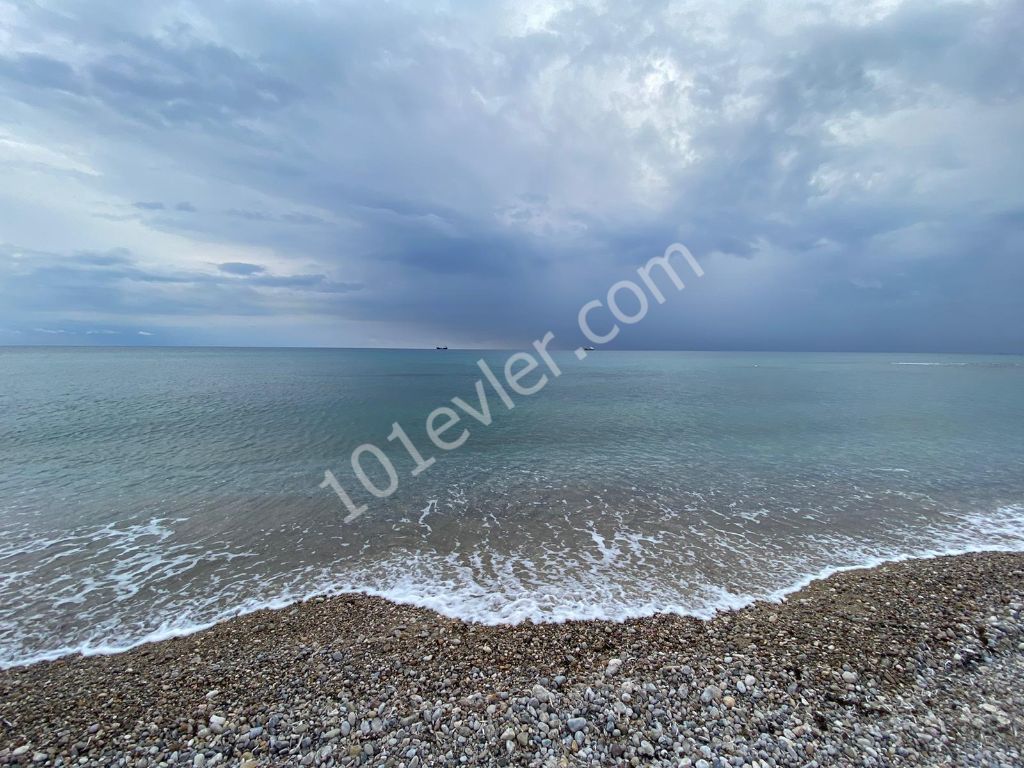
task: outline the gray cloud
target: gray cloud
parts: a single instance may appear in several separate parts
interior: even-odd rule
[[[70,65],[60,60],[43,55],[27,53],[22,55],[0,57],[0,77],[12,81],[22,83],[33,88],[71,92],[76,92],[81,88],[78,76]]]
[[[217,265],[220,271],[230,274],[247,276],[266,272],[263,266],[242,262],[228,262]]]
[[[1020,302],[1024,160],[1015,145],[1024,126],[1024,60],[1017,52],[1024,16],[1019,2],[798,3],[785,7],[677,2],[474,8],[272,3],[136,4],[128,11],[102,0],[88,10],[60,2],[18,6],[5,33],[11,42],[0,62],[0,109],[12,116],[10,139],[36,171],[25,183],[40,184],[39,169],[89,168],[89,196],[61,185],[31,198],[53,202],[34,217],[23,201],[0,196],[17,223],[7,238],[0,325],[11,328],[73,327],[56,322],[88,311],[98,327],[138,334],[139,318],[160,315],[167,343],[209,340],[195,331],[199,318],[263,317],[265,326],[224,330],[227,343],[262,343],[272,322],[294,343],[418,343],[441,337],[456,343],[519,344],[550,328],[570,336],[577,306],[677,239],[706,261],[707,278],[620,338],[622,345],[656,347],[1024,350],[1024,304]],[[33,220],[63,218],[84,242],[59,244]]]
[[[112,255],[33,253],[31,259],[14,258],[10,249],[0,249],[0,296],[8,310],[50,318],[60,318],[60,327],[69,327],[67,319],[87,315],[114,319],[123,324],[134,324],[132,319],[141,315],[170,317],[195,315],[205,317],[241,315],[273,315],[279,312],[314,311],[338,315],[342,311],[335,306],[336,298],[360,290],[361,284],[334,281],[321,274],[268,274],[262,267],[240,263],[222,263],[216,272],[155,269],[143,265],[121,252]]]

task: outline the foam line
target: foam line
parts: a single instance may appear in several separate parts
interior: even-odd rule
[[[314,597],[358,593],[378,596],[397,603],[430,609],[446,616],[489,625],[597,619],[620,621],[664,612],[709,619],[720,612],[740,609],[758,600],[778,602],[814,581],[848,570],[877,567],[883,563],[986,551],[1024,552],[1024,505],[1009,505],[988,516],[978,515],[964,520],[959,532],[948,532],[954,540],[949,546],[928,545],[872,554],[858,553],[842,564],[833,564],[802,573],[778,588],[740,594],[712,584],[681,601],[659,596],[641,601],[623,594],[621,585],[568,578],[564,583],[546,585],[539,589],[523,582],[516,570],[535,566],[535,562],[504,560],[494,583],[479,583],[471,568],[461,566],[451,557],[444,577],[428,583],[409,573],[407,562],[404,576],[385,589],[366,582],[345,583],[326,573],[305,590],[285,589],[270,599],[253,599],[214,613],[208,620],[165,621],[157,628],[134,637],[101,638],[74,645],[66,645],[30,654],[10,654],[0,660],[0,669],[81,653],[87,656],[119,653],[146,643],[194,634],[229,619],[266,609],[278,610]],[[619,543],[609,544],[604,537],[594,534],[593,577],[599,577]],[[970,531],[974,541],[961,538]]]

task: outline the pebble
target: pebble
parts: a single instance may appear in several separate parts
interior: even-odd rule
[[[107,765],[130,768],[290,765],[349,768],[500,765],[716,768],[807,766],[1023,765],[1017,721],[1024,708],[1024,555],[990,554],[907,562],[838,574],[776,604],[755,604],[705,622],[667,614],[623,623],[595,622],[489,627],[450,620],[427,611],[355,594],[240,617],[193,636],[142,647],[118,657],[80,657],[0,671],[6,718],[17,716],[17,735],[0,727],[0,765]],[[130,679],[109,674],[111,661],[135,671]]]
[[[712,685],[706,686],[701,694],[700,699],[701,703],[706,704],[719,701],[722,696],[722,691],[718,686]]]
[[[575,733],[585,728],[587,724],[587,720],[582,717],[574,717],[567,720],[566,724],[571,733]]]

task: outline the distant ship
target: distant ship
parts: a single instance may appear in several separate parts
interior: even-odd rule
[[[585,352],[586,351],[594,351],[595,349],[595,347],[591,346],[587,346],[583,348]]]
[[[449,348],[446,346],[436,346],[435,349],[438,350],[446,350]]]

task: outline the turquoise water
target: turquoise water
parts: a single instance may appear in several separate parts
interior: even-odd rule
[[[0,358],[0,664],[79,651],[102,651],[191,630],[240,612],[323,592],[362,590],[485,622],[633,616],[664,610],[701,615],[783,593],[815,573],[894,557],[981,548],[1024,549],[1024,358],[972,356],[597,352],[584,361],[556,352],[562,375],[509,411],[488,387],[492,425],[463,418],[471,433],[463,446],[448,453],[430,445],[423,423],[432,410],[458,396],[475,405],[481,353],[499,371],[509,352],[437,351],[4,348]],[[348,462],[352,449],[367,441],[384,448],[400,480],[395,495],[378,501],[361,488]],[[328,468],[367,511],[348,525],[338,496],[319,486]],[[386,438],[396,420],[433,465],[415,478],[407,452]],[[366,462],[372,479],[386,486],[386,476]]]

